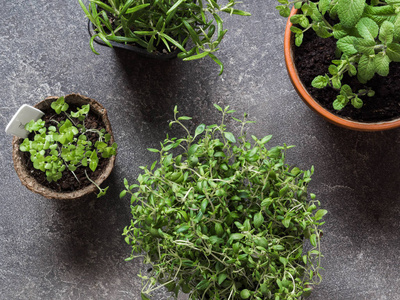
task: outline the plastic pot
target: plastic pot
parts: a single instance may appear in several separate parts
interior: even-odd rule
[[[57,192],[41,184],[30,174],[28,169],[22,158],[23,152],[19,151],[19,146],[24,139],[14,136],[12,143],[13,148],[12,158],[13,156],[14,167],[20,179],[22,184],[32,191],[50,199],[55,199],[70,200],[77,199],[94,192],[97,191],[97,187],[92,184],[81,189],[70,192]],[[65,102],[79,106],[90,104],[90,110],[101,118],[105,126],[106,131],[111,135],[111,143],[114,143],[114,137],[112,132],[111,125],[108,118],[106,109],[98,102],[90,98],[76,94],[70,94],[65,96]],[[112,156],[108,160],[107,164],[99,177],[93,181],[99,186],[110,174],[114,166],[116,157]],[[49,108],[51,103],[59,97],[51,96],[36,104],[35,107],[42,110]]]
[[[169,60],[177,57],[178,53],[182,52],[181,51],[180,49],[177,49],[172,52],[168,53],[161,53],[157,52],[151,53],[149,52],[145,49],[139,46],[128,44],[120,43],[112,41],[109,41],[111,45],[115,48],[123,49],[127,50],[144,57],[162,60]],[[93,23],[89,21],[88,22],[88,30],[91,37],[96,34],[95,27]],[[94,39],[95,42],[101,45],[109,47],[106,43],[97,36]]]
[[[287,70],[291,81],[298,94],[305,103],[313,110],[328,121],[338,126],[353,130],[362,131],[379,131],[397,128],[400,127],[400,119],[372,123],[364,122],[359,122],[345,119],[333,114],[320,105],[307,91],[300,79],[294,62],[294,54],[293,47],[295,47],[293,35],[289,28],[293,25],[290,21],[290,17],[297,13],[297,9],[292,9],[290,16],[288,19],[285,31],[284,42],[284,53]]]

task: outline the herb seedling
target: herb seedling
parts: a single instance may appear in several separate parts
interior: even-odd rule
[[[19,147],[22,152],[29,152],[33,167],[45,172],[48,182],[57,181],[62,178],[62,173],[69,170],[79,182],[79,180],[74,172],[79,168],[88,168],[94,172],[97,168],[100,154],[104,158],[108,158],[116,154],[117,143],[108,146],[111,136],[105,130],[89,129],[85,127],[85,119],[90,109],[90,104],[84,105],[75,112],[67,113],[69,106],[65,101],[63,96],[51,103],[51,108],[58,114],[63,113],[66,117],[65,121],[58,122],[50,119],[55,125],[45,126],[45,120],[31,121],[25,125],[25,129],[30,132],[34,132],[33,141],[26,137]],[[108,188],[103,189],[90,179],[85,170],[86,177],[100,190],[98,197],[103,196]],[[94,144],[88,139],[87,134],[90,132],[98,134],[98,139]]]
[[[374,96],[374,91],[368,88],[354,92],[350,86],[342,84],[343,75],[356,76],[359,82],[364,84],[373,79],[374,75],[387,76],[389,72],[389,63],[394,62],[400,62],[400,3],[396,0],[373,1],[359,0],[339,0],[299,1],[277,0],[282,4],[276,7],[282,16],[289,17],[291,4],[298,9],[298,14],[291,17],[290,21],[297,26],[292,26],[291,30],[295,36],[295,45],[300,46],[302,42],[304,32],[312,28],[319,37],[325,38],[334,37],[337,41],[337,51],[339,59],[333,60],[329,68],[329,74],[317,76],[312,82],[312,86],[316,88],[332,87],[338,91],[338,95],[332,106],[338,111],[350,103],[356,108],[360,108],[364,105],[360,96]],[[326,19],[326,15],[337,22],[333,26]]]
[[[214,0],[191,0],[187,1],[151,0],[144,2],[140,0],[91,0],[88,8],[79,0],[81,6],[89,20],[95,25],[97,33],[90,39],[90,46],[93,52],[97,54],[92,43],[97,36],[112,48],[110,41],[125,43],[135,43],[150,52],[156,51],[159,46],[164,45],[168,52],[178,48],[182,51],[178,56],[186,61],[198,59],[208,56],[220,66],[220,75],[223,71],[223,64],[214,54],[219,49],[219,45],[227,31],[223,29],[223,22],[220,16],[221,12],[238,15],[249,16],[249,13],[234,8],[236,1],[230,0],[224,5],[220,5]],[[194,46],[189,50],[185,49],[189,37],[193,42]]]
[[[125,188],[119,196],[131,195],[131,210],[133,218],[130,225],[124,229],[125,241],[132,246],[132,256],[126,260],[144,256],[144,262],[152,265],[151,274],[139,274],[144,282],[141,297],[146,300],[160,285],[165,286],[177,296],[179,290],[189,294],[189,299],[298,299],[311,291],[312,286],[320,281],[320,243],[322,218],[328,211],[317,208],[319,202],[312,193],[308,201],[307,187],[314,169],[305,171],[286,165],[285,160],[286,150],[292,146],[265,147],[272,136],[266,136],[260,139],[252,135],[253,146],[247,138],[244,129],[248,122],[246,113],[243,119],[231,118],[241,124],[241,135],[237,138],[226,129],[225,118],[234,111],[214,105],[222,114],[222,122],[218,125],[199,124],[193,136],[182,122],[191,118],[184,116],[177,117],[178,110],[174,108],[174,119],[169,126],[177,124],[188,133],[181,139],[167,137],[161,145],[161,150],[151,148],[148,150],[159,154],[159,160],[154,162],[150,168],[142,167],[144,173],[137,176],[138,184],[130,184],[124,179]],[[311,248],[307,253],[303,248],[304,239],[310,240]]]

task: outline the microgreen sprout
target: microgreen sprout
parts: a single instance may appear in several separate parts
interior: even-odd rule
[[[94,172],[97,168],[100,154],[104,158],[108,158],[116,154],[117,143],[114,143],[109,147],[110,134],[106,133],[104,128],[100,130],[94,129],[88,129],[84,127],[84,121],[90,110],[90,104],[84,105],[75,112],[67,113],[69,106],[65,101],[64,97],[60,97],[55,101],[51,103],[51,108],[58,114],[64,114],[66,117],[65,121],[55,122],[56,126],[51,125],[46,127],[44,120],[31,121],[24,126],[26,130],[34,133],[33,141],[26,137],[19,147],[22,152],[29,152],[32,163],[34,168],[45,172],[48,182],[57,181],[62,178],[62,172],[67,171],[72,173],[78,182],[79,180],[74,172],[80,167],[85,168],[87,167]],[[98,140],[94,144],[88,139],[87,132],[95,132],[98,136]],[[104,195],[107,188],[103,189],[98,186],[94,181],[90,179],[85,170],[86,177],[98,188],[100,192],[98,196]]]
[[[299,299],[311,292],[312,286],[320,281],[320,245],[322,218],[328,211],[318,208],[319,202],[314,194],[308,194],[307,187],[314,169],[305,171],[285,164],[286,151],[292,146],[265,147],[272,137],[268,135],[260,139],[255,136],[250,140],[246,138],[245,128],[250,122],[246,113],[242,119],[231,117],[240,124],[241,130],[239,138],[226,129],[225,120],[235,111],[215,105],[222,114],[221,124],[207,125],[199,124],[192,135],[183,122],[192,118],[178,115],[178,109],[174,108],[174,119],[169,126],[182,126],[187,135],[182,138],[166,138],[161,144],[161,149],[149,148],[151,152],[157,153],[160,158],[149,167],[141,167],[144,172],[137,177],[138,182],[131,185],[124,179],[125,190],[121,192],[120,197],[131,195],[132,223],[124,229],[125,240],[132,248],[132,255],[127,260],[144,256],[144,262],[152,265],[152,272],[138,275],[143,279],[142,299],[150,299],[152,292],[163,285],[177,296],[179,291],[189,294],[189,299],[271,299],[282,300]],[[303,240],[309,240],[311,249],[307,252],[303,248]]]
[[[302,44],[304,32],[312,28],[319,37],[325,38],[334,37],[337,41],[337,47],[338,59],[333,60],[328,70],[329,74],[317,76],[312,82],[312,86],[316,88],[322,88],[329,86],[339,91],[333,106],[336,110],[340,110],[350,103],[356,108],[360,108],[364,105],[360,96],[373,97],[374,91],[368,88],[354,92],[350,86],[341,84],[344,74],[351,76],[357,76],[358,81],[364,85],[376,75],[385,76],[389,75],[389,63],[394,62],[400,62],[400,6],[397,0],[372,1],[360,0],[321,0],[311,2],[307,0],[299,1],[278,0],[280,4],[277,8],[282,16],[288,17],[292,5],[298,9],[298,14],[292,16],[290,20],[294,25],[291,29],[295,36],[295,43],[298,47]],[[333,26],[327,20],[326,15],[337,22]]]

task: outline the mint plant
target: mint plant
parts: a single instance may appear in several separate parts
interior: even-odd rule
[[[178,56],[186,61],[198,59],[208,56],[220,66],[220,75],[223,71],[223,63],[214,55],[227,31],[223,26],[223,21],[219,13],[226,13],[247,16],[251,14],[234,8],[236,0],[229,0],[225,5],[219,5],[217,0],[190,0],[186,1],[154,0],[145,1],[137,0],[90,0],[88,7],[80,0],[80,5],[88,18],[95,26],[96,34],[91,37],[90,46],[93,52],[98,54],[93,45],[94,38],[98,37],[111,48],[111,41],[126,43],[133,43],[142,47],[149,52],[155,52],[159,46],[164,45],[169,53],[178,48],[182,51]],[[194,45],[191,49],[186,50],[187,42],[190,37]]]
[[[121,192],[120,197],[131,196],[132,223],[124,229],[125,240],[132,248],[132,254],[126,261],[141,257],[153,267],[151,273],[138,275],[144,280],[141,299],[148,300],[155,289],[165,286],[177,296],[179,291],[189,294],[189,299],[298,299],[309,294],[313,286],[320,281],[320,245],[322,218],[328,211],[318,208],[319,202],[314,194],[308,194],[307,187],[314,169],[304,170],[285,164],[286,151],[292,146],[266,147],[272,136],[246,138],[245,127],[252,122],[247,120],[247,114],[241,119],[231,117],[241,125],[241,132],[239,137],[228,131],[224,121],[234,111],[214,105],[222,114],[222,123],[211,125],[199,124],[193,135],[182,122],[192,118],[178,115],[178,110],[174,108],[174,120],[169,124],[181,126],[187,133],[183,138],[166,138],[161,144],[161,149],[148,148],[160,157],[149,167],[141,167],[144,172],[137,177],[138,182],[131,185],[124,179],[125,190]],[[309,240],[311,249],[306,251],[303,247],[304,240]]]
[[[340,0],[298,1],[278,0],[281,5],[276,6],[282,16],[288,17],[292,5],[298,9],[298,14],[291,17],[290,21],[297,26],[291,26],[291,30],[294,34],[296,47],[302,44],[304,32],[312,28],[320,38],[334,37],[337,41],[337,49],[338,59],[333,60],[329,68],[329,74],[317,76],[312,82],[312,86],[316,88],[332,87],[338,91],[338,95],[332,106],[338,111],[350,103],[356,108],[361,108],[363,104],[361,96],[374,96],[374,91],[369,88],[355,91],[348,85],[342,85],[343,75],[356,76],[360,83],[367,84],[375,75],[384,76],[389,75],[389,66],[391,62],[400,62],[400,2],[396,0],[374,0],[370,1],[362,0]],[[334,25],[328,22],[326,16],[334,20]]]
[[[26,137],[20,146],[21,152],[30,152],[30,159],[35,169],[45,172],[47,180],[50,182],[60,180],[64,171],[70,171],[79,183],[79,179],[74,172],[79,168],[88,168],[94,172],[97,168],[100,154],[102,158],[108,158],[116,154],[117,144],[108,145],[111,135],[105,132],[105,129],[89,129],[85,127],[85,119],[90,109],[90,104],[84,105],[75,112],[67,113],[69,106],[65,101],[64,97],[60,97],[55,101],[51,103],[51,108],[58,114],[64,114],[67,120],[59,122],[49,119],[54,125],[46,126],[45,121],[41,119],[35,121],[33,120],[25,125],[25,129],[31,133],[34,133],[33,140]],[[86,177],[99,189],[98,197],[103,196],[108,188],[103,189],[90,179],[85,170]],[[98,135],[98,140],[93,144],[88,138],[87,133],[94,133]]]

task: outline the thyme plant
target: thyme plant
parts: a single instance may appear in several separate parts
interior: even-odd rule
[[[227,31],[223,26],[223,21],[220,14],[225,13],[247,16],[251,14],[234,8],[237,0],[228,0],[225,4],[221,4],[216,0],[175,0],[91,0],[87,8],[81,0],[79,0],[80,4],[86,15],[95,26],[96,34],[91,37],[90,44],[91,48],[94,53],[98,54],[93,45],[94,38],[98,37],[111,47],[110,41],[125,43],[134,43],[144,48],[149,52],[154,52],[159,46],[164,45],[168,52],[178,49],[182,51],[178,56],[184,60],[194,60],[208,56],[220,66],[220,75],[223,71],[223,63],[214,55]],[[186,45],[190,37],[194,45],[191,49],[186,50]]]
[[[290,27],[295,36],[295,45],[300,46],[302,42],[304,32],[312,28],[319,37],[326,38],[334,37],[337,41],[337,49],[338,59],[333,60],[329,68],[329,74],[319,75],[312,81],[312,86],[316,88],[332,87],[338,91],[338,95],[332,105],[336,110],[340,110],[350,103],[356,108],[361,108],[363,104],[362,97],[367,96],[372,97],[375,93],[370,87],[356,91],[346,84],[342,84],[343,75],[356,76],[360,83],[367,84],[375,75],[384,76],[389,75],[389,66],[391,62],[400,62],[400,2],[396,0],[339,0],[299,1],[277,0],[280,4],[277,8],[282,16],[289,17],[291,5],[299,9],[299,13],[291,17],[291,22],[297,26]],[[328,23],[327,16],[334,20],[334,24]]]
[[[231,118],[241,124],[241,132],[238,138],[226,129],[225,120],[234,111],[214,105],[222,114],[222,122],[218,125],[199,124],[193,136],[182,121],[191,119],[185,116],[177,117],[178,111],[174,108],[174,119],[169,125],[180,125],[188,134],[182,138],[166,138],[161,144],[161,149],[148,149],[159,154],[159,159],[149,167],[141,167],[144,173],[139,175],[135,184],[129,185],[128,180],[124,180],[125,188],[119,196],[131,195],[132,223],[124,229],[125,241],[132,246],[132,254],[127,260],[143,256],[144,262],[152,265],[152,273],[139,275],[143,280],[142,299],[147,300],[155,289],[164,286],[177,295],[179,290],[189,294],[189,299],[277,299],[301,299],[311,291],[313,285],[320,281],[320,245],[322,218],[328,211],[318,209],[319,203],[314,194],[308,194],[307,187],[314,169],[304,171],[285,163],[286,150],[292,147],[286,145],[266,148],[270,135],[260,139],[252,135],[252,143],[246,138],[245,127],[249,122],[246,113],[243,119]],[[311,245],[309,252],[303,249],[303,240],[309,240]]]
[[[45,172],[48,182],[57,181],[61,179],[64,171],[70,171],[79,183],[79,179],[74,172],[79,168],[88,168],[94,172],[97,168],[100,156],[104,158],[108,158],[116,154],[117,143],[108,146],[111,136],[105,130],[89,129],[85,127],[85,119],[90,110],[90,104],[84,105],[75,112],[67,113],[69,106],[65,101],[64,97],[60,97],[55,101],[51,103],[51,108],[58,114],[63,113],[67,120],[59,122],[54,120],[49,121],[55,125],[45,126],[44,120],[31,121],[25,125],[25,129],[29,132],[34,134],[33,140],[26,137],[19,147],[22,152],[29,152],[31,160],[35,169]],[[85,170],[86,177],[99,189],[98,197],[104,195],[109,187],[103,189],[90,179]],[[87,133],[94,133],[98,135],[98,140],[93,144],[88,138]]]

